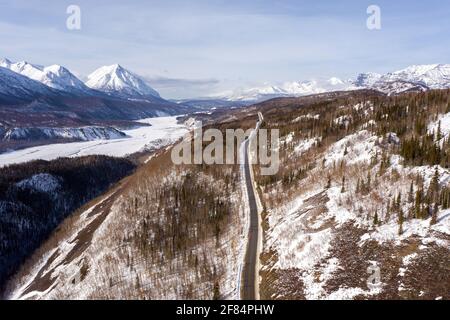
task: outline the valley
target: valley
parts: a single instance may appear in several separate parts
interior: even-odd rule
[[[243,92],[246,97],[170,101],[163,98],[140,77],[117,64],[98,68],[84,84],[63,67],[46,67],[3,60],[0,70],[0,90],[0,134],[2,138],[0,158],[0,285],[3,299],[314,299],[449,299],[450,208],[450,100],[447,65],[414,66],[384,75],[365,73],[350,82],[332,78],[326,86],[316,82],[300,83]],[[175,164],[171,152],[184,139],[190,141],[199,120],[203,130],[214,129],[224,136],[229,130],[254,129],[248,140],[229,149],[230,141],[223,139],[214,153],[231,151],[240,162]],[[249,152],[249,143],[260,130],[278,130],[278,171],[265,176],[255,154]],[[194,143],[206,148],[209,144],[193,138]]]
[[[39,159],[46,160],[53,160],[60,157],[77,157],[91,155],[105,155],[119,157],[124,157],[138,152],[151,151],[170,145],[182,137],[189,131],[189,127],[183,124],[178,124],[177,117],[158,117],[138,120],[136,123],[142,126],[132,129],[119,131],[124,135],[108,139],[97,139],[90,141],[65,143],[49,144],[2,153],[0,153],[0,166],[16,163],[26,162]]]

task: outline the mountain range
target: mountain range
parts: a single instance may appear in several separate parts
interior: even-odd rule
[[[130,121],[148,117],[182,114],[189,112],[192,108],[166,100],[160,97],[159,93],[148,85],[143,79],[119,65],[105,66],[98,69],[88,76],[88,80],[84,83],[66,68],[58,65],[42,66],[23,61],[19,62],[12,62],[7,59],[0,59],[0,126],[7,127],[27,127],[40,126],[59,127],[89,125],[103,125],[119,121]]]
[[[369,73],[361,73],[354,78],[345,80],[335,77],[324,80],[292,81],[276,85],[270,84],[259,87],[241,89],[203,99],[191,99],[175,101],[166,100],[141,77],[118,64],[100,67],[89,75],[86,82],[82,81],[66,68],[60,65],[42,66],[24,61],[20,62],[13,62],[7,59],[0,59],[0,126],[55,126],[104,124],[104,122],[134,120],[145,117],[180,114],[218,107],[240,106],[277,97],[292,97],[309,95],[327,92],[372,89],[391,95],[411,91],[423,91],[450,87],[450,64],[413,65],[401,70],[385,74]]]
[[[325,80],[315,80],[286,82],[280,85],[267,85],[259,87],[249,88],[237,90],[218,95],[216,98],[232,101],[260,101],[278,97],[301,96],[334,91],[343,91],[363,89],[374,89],[389,95],[410,91],[423,91],[431,89],[440,89],[450,87],[450,64],[432,64],[428,65],[414,65],[398,71],[388,73],[383,75],[376,73],[361,73],[357,75],[355,79],[342,80],[336,77]]]
[[[148,85],[143,79],[130,71],[117,64],[100,67],[88,76],[88,80],[84,83],[68,70],[64,67],[59,65],[52,65],[46,67],[29,63],[25,61],[14,63],[5,58],[0,60],[0,66],[22,75],[28,78],[39,82],[51,88],[73,94],[87,94],[94,95],[99,92],[104,93],[110,96],[124,98],[160,98],[159,93]],[[33,85],[24,85],[29,89],[33,89]]]

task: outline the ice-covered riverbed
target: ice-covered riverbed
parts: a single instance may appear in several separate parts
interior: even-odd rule
[[[128,137],[119,139],[107,140],[99,140],[83,142],[78,142],[58,144],[52,144],[28,148],[7,153],[0,154],[0,166],[16,163],[21,163],[37,159],[50,160],[60,157],[74,157],[90,155],[105,155],[122,157],[145,149],[167,145],[175,141],[188,132],[187,126],[183,124],[177,124],[176,116],[161,117],[142,119],[137,122],[152,124],[149,126],[145,126],[129,130],[124,130]]]

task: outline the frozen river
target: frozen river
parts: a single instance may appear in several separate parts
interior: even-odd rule
[[[122,130],[128,137],[119,139],[107,140],[99,140],[83,142],[64,143],[44,145],[0,154],[0,166],[16,163],[21,163],[39,159],[50,160],[60,157],[76,157],[90,155],[105,155],[121,157],[146,149],[152,148],[156,148],[170,144],[174,142],[188,132],[187,126],[183,124],[177,124],[176,116],[161,117],[142,119],[137,122],[152,124],[149,126],[145,126],[129,130]]]

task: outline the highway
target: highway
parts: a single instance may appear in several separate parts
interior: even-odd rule
[[[260,224],[258,204],[257,199],[258,195],[254,187],[253,181],[252,166],[249,160],[249,138],[244,143],[245,152],[244,159],[244,170],[246,190],[248,195],[248,202],[250,215],[249,219],[248,240],[242,274],[241,295],[241,299],[246,300],[255,300],[259,299],[259,265],[258,261],[261,248],[260,242],[262,237]],[[255,130],[257,131],[262,120],[262,115],[259,114],[260,121],[257,125]],[[253,137],[256,138],[256,133]]]

